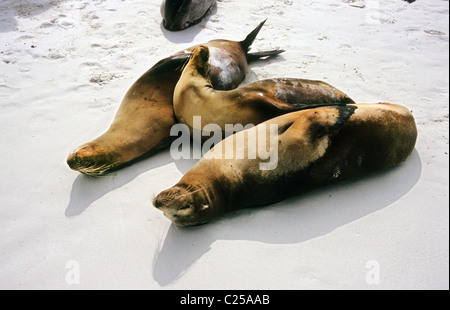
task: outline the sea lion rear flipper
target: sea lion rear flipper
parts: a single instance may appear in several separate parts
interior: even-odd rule
[[[271,57],[276,56],[286,51],[282,49],[278,49],[280,50],[262,51],[263,52],[248,53],[247,55],[247,59],[249,62],[252,61],[267,57]]]
[[[244,40],[240,42],[242,47],[245,52],[248,52],[256,37],[267,20],[268,19],[266,19],[257,26]]]
[[[269,57],[276,56],[284,52],[286,51],[281,49],[277,50],[266,51],[251,53],[247,53],[250,49],[250,47],[253,43],[261,29],[267,20],[268,19],[266,19],[257,26],[246,38],[246,39],[240,42],[243,49],[247,54],[247,60],[250,61],[257,60],[265,57]]]

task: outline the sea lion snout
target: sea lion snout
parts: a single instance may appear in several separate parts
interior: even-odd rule
[[[156,198],[153,200],[153,204],[155,208],[159,209],[163,207],[164,205],[164,203],[162,202],[163,201]]]
[[[106,155],[104,151],[97,149],[93,146],[88,144],[89,145],[84,145],[74,150],[68,157],[66,161],[68,165],[71,169],[90,176],[101,176],[115,168],[114,161],[110,158],[115,154],[110,154]]]
[[[175,186],[158,194],[153,200],[153,206],[164,213],[164,215],[178,226],[187,226],[203,224],[208,221],[211,216],[211,209],[209,205],[201,196],[198,191],[190,188],[184,188],[179,186]]]
[[[157,196],[153,199],[153,203],[154,207],[160,210],[165,212],[169,210],[170,209],[175,210],[180,209],[177,205],[181,204],[184,197],[187,193],[187,191],[183,189],[178,187],[174,187],[174,188],[169,189],[162,192]]]
[[[172,21],[170,22],[165,19],[164,18],[162,22],[164,27],[165,28],[170,31],[179,31],[189,27],[191,25],[188,23],[181,24],[174,21]]]

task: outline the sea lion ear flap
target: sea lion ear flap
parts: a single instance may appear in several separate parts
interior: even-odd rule
[[[310,137],[313,139],[317,139],[329,134],[336,133],[339,129],[343,127],[348,120],[354,113],[357,108],[357,105],[347,105],[345,106],[335,106],[337,107],[319,109],[314,115],[317,115],[317,120],[311,119],[312,123],[310,127]]]

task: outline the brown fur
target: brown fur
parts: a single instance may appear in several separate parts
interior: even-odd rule
[[[274,170],[264,171],[259,169],[259,159],[208,159],[208,153],[172,188],[159,194],[153,201],[154,205],[176,224],[182,226],[202,224],[212,220],[233,209],[261,205],[278,202],[296,193],[304,192],[312,188],[366,175],[372,172],[390,168],[406,160],[414,149],[417,137],[417,131],[414,119],[410,111],[403,106],[385,103],[351,105],[340,107],[326,107],[290,113],[270,120],[256,127],[231,136],[226,140],[238,141],[238,135],[247,135],[252,130],[259,130],[263,125],[278,124],[278,165]],[[188,200],[189,208],[180,212],[179,208]],[[184,195],[175,194],[179,188]],[[247,144],[241,147],[247,148],[252,146]],[[227,143],[225,139],[221,144]]]

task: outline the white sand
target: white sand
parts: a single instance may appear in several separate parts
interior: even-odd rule
[[[365,289],[449,289],[449,283],[449,131],[449,1],[419,0],[412,4],[399,0],[327,0],[323,1],[299,0],[219,1],[213,15],[199,25],[179,33],[169,33],[161,28],[160,0],[82,0],[0,0],[0,128],[1,153],[0,172],[0,289]],[[151,206],[151,197],[176,183],[195,161],[174,161],[166,151],[104,178],[89,178],[70,170],[64,161],[74,147],[95,137],[107,129],[126,90],[144,72],[159,60],[183,48],[217,38],[240,40],[264,18],[269,18],[254,45],[254,50],[285,48],[287,53],[277,59],[252,64],[248,80],[276,77],[294,77],[326,80],[360,102],[388,101],[408,106],[415,115],[420,134],[414,154],[399,168],[356,181],[321,189],[272,206],[234,213],[209,225],[186,229],[177,228]],[[370,277],[378,272],[380,284],[371,284]]]

